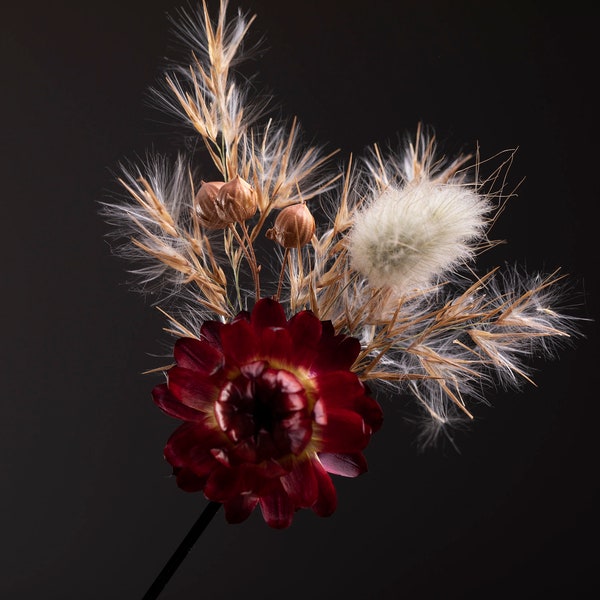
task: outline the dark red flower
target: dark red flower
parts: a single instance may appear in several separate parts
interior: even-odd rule
[[[275,300],[265,298],[258,301],[251,313],[241,312],[228,324],[210,320],[202,325],[199,338],[179,338],[174,347],[175,365],[167,371],[167,383],[154,387],[153,397],[158,406],[169,415],[185,421],[169,439],[165,449],[165,457],[173,467],[179,487],[187,491],[202,491],[209,500],[223,503],[227,521],[231,523],[244,521],[258,504],[267,523],[274,528],[288,528],[297,509],[310,507],[317,515],[328,516],[336,509],[336,491],[328,473],[354,477],[366,471],[367,466],[362,451],[382,422],[382,410],[351,368],[361,348],[358,339],[336,333],[330,321],[320,321],[311,311],[301,311],[288,320],[282,306]]]

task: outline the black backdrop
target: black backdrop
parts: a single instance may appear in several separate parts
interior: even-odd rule
[[[2,285],[2,400],[0,462],[2,468],[0,597],[9,600],[133,600],[142,595],[206,503],[202,496],[179,491],[162,456],[163,445],[177,423],[154,407],[148,394],[159,378],[142,374],[164,342],[162,316],[126,286],[125,265],[111,255],[97,203],[115,188],[112,172],[119,161],[143,154],[151,145],[168,153],[177,148],[179,132],[168,130],[145,101],[146,89],[155,82],[172,40],[167,18],[181,3],[167,0],[65,4],[34,1],[9,4],[2,9]],[[336,479],[340,507],[328,520],[301,511],[288,531],[269,530],[257,511],[242,525],[227,525],[219,512],[160,598],[366,599],[377,598],[541,598],[554,591],[576,599],[597,591],[597,451],[596,324],[582,324],[586,337],[535,373],[536,387],[490,395],[491,406],[478,408],[475,426],[457,437],[460,454],[447,447],[420,453],[400,405],[385,401],[386,423],[367,450],[370,472],[355,480]],[[596,26],[591,12],[572,2],[556,13],[543,2],[322,1],[286,2],[243,0],[230,5],[259,14],[252,28],[254,38],[266,35],[265,52],[249,64],[289,116],[297,115],[307,134],[347,155],[413,131],[419,120],[435,128],[440,142],[450,152],[479,144],[484,157],[518,146],[508,183],[524,181],[494,230],[507,243],[482,257],[484,266],[516,261],[531,271],[564,270],[577,293],[575,315],[593,319],[598,305],[596,244],[597,160]]]

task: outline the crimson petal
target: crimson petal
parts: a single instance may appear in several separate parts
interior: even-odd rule
[[[371,428],[373,432],[379,431],[383,423],[383,412],[381,406],[374,399],[366,395],[356,399],[356,403],[354,409],[361,414],[365,421]]]
[[[280,359],[289,360],[292,350],[292,340],[287,330],[282,328],[267,328],[261,333],[260,344],[261,355]]]
[[[244,310],[240,312],[232,319],[231,323],[234,323],[240,320],[244,320],[245,321],[250,322],[250,314],[248,311]]]
[[[333,371],[319,374],[314,380],[317,386],[321,398],[327,408],[341,408],[355,410],[355,409],[360,398],[364,397],[365,389],[362,383],[355,374],[349,371]]]
[[[263,517],[269,526],[278,529],[283,529],[289,527],[291,523],[295,509],[288,495],[281,486],[276,486],[268,496],[261,497],[259,502]]]
[[[258,339],[254,331],[249,323],[244,318],[224,326],[221,330],[221,340],[223,352],[225,355],[227,363],[232,363],[238,365],[242,365],[256,359],[258,348]]]
[[[164,455],[167,461],[175,468],[186,468],[191,470],[199,476],[207,475],[218,463],[211,453],[211,448],[222,446],[224,442],[224,437],[222,433],[209,429],[201,423],[183,423],[171,435],[164,449]]]
[[[305,310],[298,313],[291,318],[288,324],[288,330],[292,339],[293,349],[290,358],[294,363],[301,366],[310,367],[317,353],[317,348],[322,332],[323,328],[320,320],[310,311]]]
[[[223,357],[220,351],[213,345],[206,341],[203,341],[192,338],[179,338],[175,344],[174,349],[174,357],[178,366],[201,372],[208,375],[214,372],[223,362]]]
[[[296,461],[291,471],[280,479],[282,485],[285,491],[289,496],[293,504],[297,507],[307,508],[313,505],[317,499],[319,490],[317,479],[314,473],[311,459],[310,460]]]
[[[201,325],[200,332],[201,338],[205,340],[216,347],[220,347],[221,343],[220,338],[221,331],[224,325],[224,324],[218,321],[206,321]]]
[[[325,469],[329,473],[347,477],[355,477],[367,471],[367,462],[363,454],[359,453],[344,454],[334,453],[319,453],[319,458]]]
[[[200,477],[188,468],[175,468],[174,471],[178,487],[187,492],[191,492],[191,493],[200,491],[204,486],[206,481],[206,477]]]
[[[212,407],[218,395],[219,389],[210,379],[200,376],[194,371],[180,367],[172,367],[168,372],[168,386],[170,391],[178,400],[189,407],[204,411],[209,411]]]
[[[334,371],[320,374],[315,379],[322,399],[327,409],[340,408],[352,410],[360,414],[374,432],[381,428],[383,420],[383,412],[379,404],[368,395],[368,389],[358,378],[355,374],[349,371]]]
[[[325,321],[321,321],[322,329],[322,338],[326,338],[335,336],[335,330],[333,324],[331,320],[323,320]]]
[[[360,341],[356,338],[343,335],[335,335],[333,336],[323,336],[318,348],[318,354],[313,365],[314,371],[325,370],[347,370],[351,368],[354,362],[360,353],[361,347]]]
[[[287,323],[287,319],[282,305],[278,302],[270,298],[261,298],[255,305],[251,314],[251,323],[255,330],[259,333],[266,328],[273,327],[286,327]]]
[[[186,421],[201,421],[204,417],[204,413],[183,404],[170,393],[167,384],[161,384],[152,389],[152,396],[154,401],[163,412],[176,418]]]
[[[336,409],[327,411],[327,424],[315,428],[316,437],[320,440],[320,451],[328,453],[352,453],[361,451],[367,446],[372,430],[364,421],[360,415],[352,411],[341,409]]]
[[[337,494],[334,486],[332,480],[319,461],[314,461],[313,465],[313,469],[317,482],[319,494],[317,499],[311,508],[318,516],[327,517],[333,514],[337,506]]]
[[[250,490],[245,490],[240,475],[239,469],[226,467],[218,463],[218,466],[212,470],[206,482],[204,489],[205,496],[213,501],[223,502]]]
[[[239,495],[224,502],[225,517],[228,523],[233,524],[240,523],[246,520],[250,515],[258,503],[258,497],[250,494],[245,494],[243,495]]]

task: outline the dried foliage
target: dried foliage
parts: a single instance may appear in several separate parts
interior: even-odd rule
[[[204,182],[196,165],[182,153],[172,164],[157,156],[140,166],[123,165],[120,181],[124,195],[103,205],[104,217],[114,225],[113,238],[118,241],[117,252],[133,264],[140,289],[156,293],[175,336],[198,336],[199,324],[208,319],[228,320],[263,296],[276,297],[291,313],[310,308],[319,319],[331,320],[337,331],[359,338],[363,348],[353,368],[362,380],[410,396],[424,409],[423,441],[430,442],[447,426],[472,418],[469,402],[485,401],[484,388],[493,384],[516,386],[532,379],[527,365],[535,354],[550,357],[577,332],[574,319],[560,312],[566,282],[558,272],[547,275],[526,273],[518,268],[498,268],[478,277],[474,264],[478,255],[496,243],[487,236],[514,190],[506,191],[506,178],[513,159],[513,150],[483,162],[478,155],[448,160],[437,156],[435,138],[419,126],[413,139],[396,153],[373,146],[361,160],[351,156],[345,163],[333,163],[338,154],[304,146],[297,119],[283,125],[268,116],[267,103],[257,99],[237,69],[244,55],[243,41],[254,18],[239,12],[229,20],[227,0],[222,0],[214,22],[204,3],[198,15],[182,12],[175,31],[190,51],[190,64],[170,68],[157,95],[161,106],[186,122],[205,145],[209,161],[222,177],[215,189],[234,181],[242,181],[252,192],[253,210],[230,213],[235,216],[209,228],[196,198]],[[325,217],[304,228],[295,247],[278,239],[271,229],[284,208],[300,204]],[[243,209],[241,198],[232,197],[233,209]],[[483,179],[480,170],[496,163]]]

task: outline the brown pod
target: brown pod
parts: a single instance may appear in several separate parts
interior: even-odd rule
[[[316,226],[314,218],[306,204],[302,203],[289,206],[281,210],[274,223],[274,227],[266,231],[266,237],[278,243],[285,248],[291,248],[302,247],[310,241],[315,232]]]
[[[222,185],[218,191],[216,202],[217,212],[222,221],[229,223],[245,221],[250,218],[256,213],[258,204],[255,191],[250,184],[237,175],[235,178]]]
[[[222,229],[226,227],[228,222],[223,220],[219,214],[216,203],[219,191],[226,182],[220,181],[213,181],[211,182],[203,182],[194,199],[194,207],[200,223],[208,229]]]

